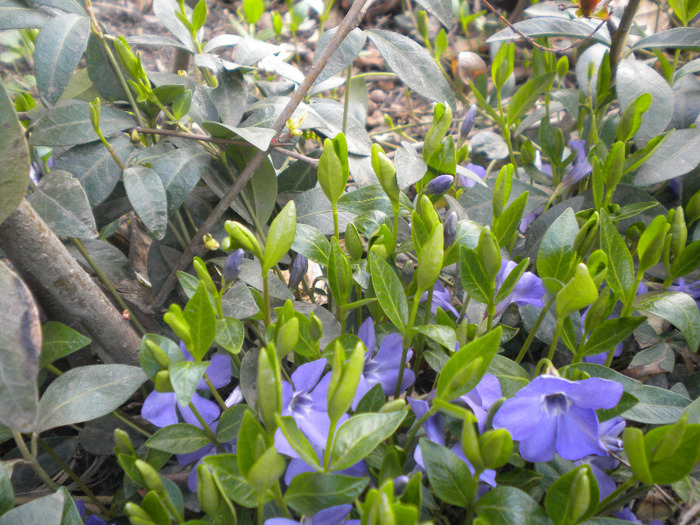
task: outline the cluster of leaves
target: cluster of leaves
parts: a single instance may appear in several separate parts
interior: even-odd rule
[[[516,88],[514,30],[495,33],[490,75],[474,76],[468,89],[475,100],[455,137],[453,113],[465,91],[452,88],[440,61],[448,45],[444,27],[432,39],[425,11],[416,14],[425,47],[396,32],[353,29],[338,46],[334,28],[320,35],[316,57],[323,69],[300,104],[293,103],[306,76],[280,57],[281,47],[255,37],[262,1],[243,1],[240,34],[202,39],[208,11],[204,0],[190,8],[180,0],[154,0],[154,13],[173,36],[110,37],[102,31],[89,2],[0,0],[0,28],[39,29],[33,46],[39,107],[30,95],[11,99],[0,83],[1,223],[14,212],[28,189],[30,170],[45,172],[27,199],[57,237],[67,238],[104,282],[134,280],[134,271],[121,251],[107,241],[124,215],[133,212],[151,236],[147,278],[154,291],[171,300],[162,332],[142,335],[139,366],[104,364],[58,370],[62,359],[90,343],[87,338],[54,320],[40,326],[38,310],[25,283],[0,263],[2,438],[13,439],[23,460],[55,493],[16,508],[10,472],[0,467],[0,523],[80,524],[83,518],[66,488],[57,489],[37,451],[40,444],[106,515],[107,510],[63,460],[46,432],[83,423],[79,443],[101,455],[113,428],[114,455],[126,475],[110,511],[137,524],[268,522],[273,525],[313,516],[314,523],[419,523],[430,519],[499,525],[512,523],[611,524],[633,518],[625,506],[660,484],[673,510],[698,507],[700,416],[696,351],[700,343],[698,264],[700,257],[700,175],[693,84],[699,61],[680,62],[684,52],[700,49],[700,30],[685,27],[698,10],[689,2],[672,3],[683,26],[641,39],[616,56],[604,27],[594,32],[571,73],[568,61],[542,49],[550,36],[587,37],[597,26],[563,12],[536,10],[516,27],[521,35],[543,39],[527,56],[533,75]],[[366,85],[352,80],[352,63],[369,40],[406,87],[436,103],[421,146],[405,142],[388,154],[372,140],[350,106],[322,96],[345,84],[345,98]],[[194,62],[194,77],[149,72],[131,46],[169,46]],[[295,33],[310,7],[325,21],[331,3],[303,1],[272,17],[274,34]],[[416,1],[445,26],[473,21],[466,2]],[[152,386],[139,415],[160,429],[153,433],[119,408],[147,382]],[[177,265],[203,239],[208,252],[184,272]],[[631,53],[651,50],[663,74]],[[173,458],[190,473],[186,484],[177,484]],[[310,263],[320,269],[316,281],[305,280]],[[325,138],[318,150],[303,130]],[[336,46],[326,64],[319,58],[326,46]],[[170,295],[169,276],[176,276],[181,289]],[[228,201],[230,186],[246,185]],[[14,108],[22,110],[28,141]],[[671,61],[661,49],[677,49]]]

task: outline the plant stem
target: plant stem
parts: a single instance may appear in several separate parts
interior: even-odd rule
[[[264,322],[266,328],[270,326],[271,322],[270,304],[269,283],[269,271],[263,273],[262,277],[263,281],[263,288]]]
[[[414,297],[413,305],[408,324],[405,328],[402,343],[402,353],[397,383],[394,395],[395,398],[398,398],[401,392],[401,386],[406,366],[407,355],[413,336],[412,330],[420,301],[420,291],[417,291]]]
[[[547,305],[543,308],[527,338],[516,358],[515,362],[519,364],[522,360],[526,354],[541,324],[544,320],[547,313],[554,302],[556,298],[552,298]]]
[[[54,492],[59,489],[57,485],[40,465],[35,456],[32,455],[26,445],[20,432],[12,430],[12,435],[24,460],[44,483]]]
[[[323,462],[322,467],[324,471],[328,471],[330,465],[332,445],[338,420],[331,420],[328,436],[323,458]]]
[[[418,431],[422,426],[425,421],[437,411],[432,407],[417,421],[413,425],[409,432],[404,448],[405,452],[409,452],[414,439]]]
[[[553,358],[560,335],[561,331],[563,327],[564,319],[558,321],[556,325],[555,331],[553,337],[547,357],[550,362]]]
[[[344,97],[344,108],[342,130],[345,135],[347,132],[347,124],[349,111],[351,90],[351,82],[353,70],[352,62],[347,68],[346,77]]]
[[[204,376],[204,380],[212,394],[222,410],[223,411],[227,410],[227,407],[223,399],[218,392],[211,381],[207,373],[205,371]]]
[[[612,37],[610,52],[610,56],[611,78],[615,78],[615,73],[623,54],[628,34],[630,30],[635,16],[641,4],[641,0],[630,0],[624,10],[618,27]]]

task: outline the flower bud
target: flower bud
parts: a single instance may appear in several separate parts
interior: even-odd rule
[[[259,243],[251,231],[240,223],[228,220],[225,224],[225,228],[231,239],[231,245],[237,247],[241,247],[251,252],[262,262],[263,258],[263,252]]]
[[[587,266],[583,263],[579,263],[576,268],[573,276],[565,286],[558,293],[556,299],[556,311],[558,319],[562,319],[583,308],[593,303],[598,297],[597,287],[591,277]]]
[[[218,509],[221,499],[219,492],[212,475],[211,471],[203,464],[197,465],[197,475],[198,479],[197,488],[197,494],[198,500],[203,511],[208,514],[214,516],[218,515]]]
[[[352,223],[348,223],[344,238],[346,247],[351,258],[356,261],[362,257],[364,250],[361,238],[356,226]]]
[[[137,504],[133,502],[126,502],[124,509],[126,514],[133,523],[137,522],[134,520],[142,520],[138,523],[152,523],[152,519],[149,513]]]
[[[483,227],[476,250],[481,265],[484,271],[491,282],[495,282],[495,279],[499,272],[501,267],[501,253],[497,242],[489,227]]]
[[[230,283],[235,281],[239,277],[242,262],[244,255],[244,250],[240,248],[228,255],[223,268],[223,277],[226,282]]]
[[[297,287],[301,282],[308,270],[308,259],[301,254],[297,253],[292,264],[289,275],[289,288],[293,289]]]
[[[158,494],[164,494],[165,492],[164,485],[159,473],[148,463],[140,459],[137,459],[134,464],[143,478],[147,489],[155,491]]]
[[[421,249],[418,257],[417,280],[417,286],[420,293],[427,290],[431,289],[438,278],[441,270],[444,256],[443,247],[444,243],[443,232],[443,225],[439,223],[433,228],[430,236]]]
[[[299,319],[296,317],[292,317],[280,326],[277,332],[276,341],[276,350],[278,358],[281,359],[294,349],[299,339]]]
[[[671,252],[677,259],[685,248],[685,246],[687,239],[687,229],[682,206],[678,206],[675,210],[670,210],[668,221],[670,224],[669,236],[671,237],[671,241],[670,246]]]
[[[118,427],[117,429],[115,429],[113,434],[115,445],[115,454],[119,453],[124,454],[130,456],[135,456],[137,455],[129,437],[128,433]]]
[[[173,388],[170,381],[169,374],[169,370],[161,370],[157,372],[154,381],[156,391],[162,393],[168,393],[173,392]]]
[[[345,352],[341,344],[336,344],[335,351],[333,358],[332,374],[328,389],[328,413],[331,421],[337,421],[348,409],[351,405],[356,393],[357,386],[364,366],[364,345],[359,341],[354,348],[347,362],[345,362]]]
[[[261,418],[269,432],[272,433],[276,428],[275,414],[281,414],[283,402],[282,394],[281,369],[277,355],[273,345],[269,345],[260,349],[258,357],[257,386],[258,401],[257,403]]]
[[[375,143],[371,149],[371,165],[382,187],[392,203],[398,203],[400,191],[396,175],[396,170],[391,160],[385,154],[381,146]]]
[[[156,362],[160,366],[164,369],[167,369],[170,363],[170,360],[166,352],[165,352],[157,345],[151,340],[147,338],[144,338],[144,343],[147,349],[152,357]]]
[[[314,341],[319,341],[323,334],[323,325],[321,320],[314,312],[310,312],[310,321],[309,329],[311,337]]]
[[[458,222],[458,218],[457,213],[453,211],[448,214],[446,219],[444,223],[444,242],[443,246],[444,250],[448,249],[452,246],[456,239],[457,230]]]
[[[496,469],[505,465],[510,457],[513,449],[513,441],[511,436],[507,430],[503,429],[489,430],[479,437],[479,446],[485,467],[488,469]]]
[[[592,473],[589,466],[583,466],[576,474],[570,488],[569,497],[570,505],[567,514],[572,523],[578,523],[580,518],[588,511],[591,504],[591,481]]]
[[[433,204],[426,195],[422,195],[419,200],[418,207],[420,219],[421,219],[427,232],[431,232],[435,226],[440,222],[436,211]]]
[[[428,183],[425,189],[425,193],[429,195],[433,195],[438,196],[443,194],[449,190],[453,183],[454,177],[448,174],[444,174],[436,177]]]
[[[205,234],[203,237],[203,243],[205,247],[209,250],[213,251],[218,250],[220,246],[218,242],[211,234]]]
[[[477,107],[472,104],[467,112],[460,128],[460,139],[465,140],[468,136],[472,129],[475,120]]]
[[[486,469],[485,463],[480,450],[478,433],[475,424],[476,423],[475,418],[471,413],[468,413],[463,422],[461,438],[461,444],[463,452],[476,471],[481,472]]]
[[[664,247],[664,242],[667,234],[670,229],[670,224],[668,224],[665,216],[657,216],[642,233],[638,242],[639,271],[643,272],[655,265],[660,260]]]

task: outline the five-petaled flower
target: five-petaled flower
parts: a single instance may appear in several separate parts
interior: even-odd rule
[[[599,423],[595,409],[611,409],[618,404],[623,392],[622,384],[613,381],[597,378],[591,378],[576,382],[552,375],[543,375],[536,378],[528,385],[516,393],[515,397],[504,402],[494,418],[493,423],[494,428],[504,428],[509,431],[514,440],[520,441],[520,454],[525,460],[535,462],[546,462],[553,459],[555,451],[564,459],[577,460],[589,455],[608,456],[608,451],[599,435]]]

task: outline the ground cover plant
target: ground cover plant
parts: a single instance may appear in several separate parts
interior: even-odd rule
[[[700,309],[700,147],[698,83],[700,32],[692,23],[700,4],[681,0],[651,4],[664,27],[645,25],[638,0],[622,8],[585,2],[575,6],[519,2],[508,21],[492,6],[481,12],[469,1],[350,2],[244,0],[231,6],[227,31],[209,31],[210,3],[154,0],[152,10],[163,30],[155,34],[109,34],[91,0],[0,0],[3,80],[0,84],[0,396],[0,524],[60,524],[403,523],[534,524],[699,523],[700,503]],[[152,51],[173,53],[172,72],[160,71]]]

